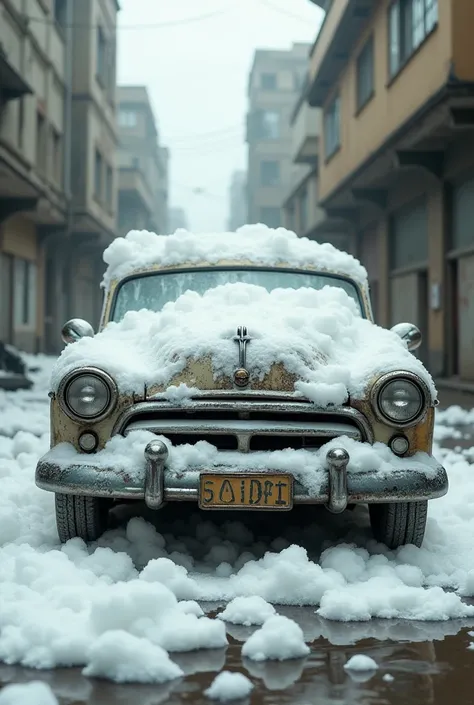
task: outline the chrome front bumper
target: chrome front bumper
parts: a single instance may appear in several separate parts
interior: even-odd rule
[[[93,456],[89,456],[91,461],[63,466],[48,458],[49,452],[39,461],[36,471],[36,483],[39,488],[58,493],[84,495],[116,499],[129,499],[144,500],[151,509],[158,509],[167,501],[199,501],[200,472],[209,471],[209,468],[192,468],[178,475],[168,472],[166,468],[168,453],[166,445],[158,440],[153,440],[145,447],[145,468],[143,472],[129,475],[122,470],[111,467],[99,467],[94,465]],[[322,504],[335,513],[342,512],[348,504],[398,502],[428,500],[442,497],[448,491],[448,479],[445,469],[431,457],[426,473],[418,470],[394,468],[390,475],[376,471],[356,472],[347,472],[349,456],[344,448],[333,448],[326,454],[327,468],[318,493],[312,492],[295,479],[293,490],[293,504]],[[229,472],[229,468],[212,467],[212,473]]]

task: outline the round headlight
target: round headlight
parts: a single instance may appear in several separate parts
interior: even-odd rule
[[[425,403],[423,392],[417,384],[407,379],[393,379],[382,386],[377,397],[377,405],[382,415],[389,421],[396,424],[406,424],[416,419],[423,410]]]
[[[87,372],[74,375],[64,381],[62,396],[63,396],[63,407],[65,411],[74,416],[85,419],[96,419],[104,415],[110,408],[114,400],[114,391],[113,380],[103,373]]]

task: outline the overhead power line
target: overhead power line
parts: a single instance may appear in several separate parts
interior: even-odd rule
[[[123,30],[142,31],[180,26],[203,21],[222,15],[234,8],[228,7],[216,11],[191,17],[163,22],[141,24],[125,25],[117,24],[117,31]],[[96,29],[100,26],[96,23],[71,23],[59,25],[64,28]],[[23,14],[23,17],[30,22],[35,22],[48,25],[56,25],[57,23],[55,19],[35,17]]]
[[[273,11],[288,17],[299,21],[306,24],[308,26],[310,23],[309,19],[304,18],[300,15],[294,13],[285,9],[274,4],[269,0],[258,0],[259,3],[264,6]]]
[[[199,140],[217,137],[238,136],[244,132],[244,126],[242,123],[217,130],[212,130],[200,133],[198,132],[179,135],[166,135],[167,141],[171,141],[174,143],[186,142],[189,140]]]

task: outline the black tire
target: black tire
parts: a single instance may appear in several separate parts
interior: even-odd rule
[[[376,540],[391,549],[395,549],[401,546],[411,544],[421,548],[424,537],[426,525],[428,502],[423,500],[416,502],[391,503],[383,504],[369,504],[370,521],[373,534]]]
[[[108,512],[111,504],[107,499],[85,496],[80,496],[56,493],[55,498],[56,521],[59,538],[62,544],[70,539],[78,537],[87,542],[95,541],[106,531],[108,523]]]

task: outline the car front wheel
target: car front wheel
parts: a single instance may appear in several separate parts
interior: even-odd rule
[[[78,537],[87,542],[95,541],[106,531],[108,523],[108,512],[111,504],[107,499],[85,496],[80,496],[56,493],[55,498],[56,521],[59,538],[62,544],[70,539]]]
[[[423,500],[416,502],[406,502],[369,505],[370,522],[375,539],[389,548],[394,549],[404,545],[411,544],[421,548],[424,537],[426,525],[428,502]]]

